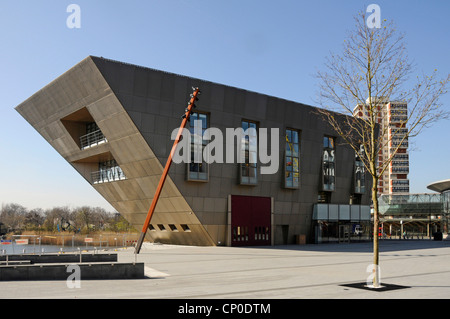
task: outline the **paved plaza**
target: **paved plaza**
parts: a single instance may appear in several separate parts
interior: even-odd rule
[[[381,242],[380,252],[381,280],[383,284],[399,285],[403,288],[384,291],[373,291],[351,287],[344,285],[365,282],[370,274],[365,270],[372,262],[372,243],[301,245],[241,248],[233,247],[201,247],[149,244],[145,243],[139,255],[135,255],[132,248],[118,250],[118,262],[136,261],[145,263],[147,278],[132,280],[81,280],[81,288],[69,288],[66,281],[16,281],[0,282],[0,298],[79,299],[126,299],[131,298],[180,299],[310,299],[445,299],[450,298],[450,241],[414,240],[387,240]]]

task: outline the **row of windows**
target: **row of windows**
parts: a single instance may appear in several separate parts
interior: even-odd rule
[[[407,116],[392,116],[390,120],[392,121],[390,122],[406,122],[407,120]]]
[[[409,167],[392,167],[391,171],[393,172],[391,173],[408,173],[409,171]]]
[[[392,190],[392,192],[396,192],[409,193],[409,187],[393,187]]]
[[[203,138],[201,142],[193,140],[201,135],[202,137],[208,127],[208,114],[196,112],[190,115],[190,123],[201,122],[201,132],[194,132],[195,127],[192,123],[189,127],[191,134],[191,161],[187,166],[187,180],[192,181],[208,181],[208,164],[204,160],[200,162],[193,157],[199,154],[203,154],[204,149],[209,141]],[[246,133],[249,128],[250,133],[243,136],[242,145],[244,153],[244,162],[239,164],[239,182],[243,185],[257,185],[258,181],[257,176],[257,155],[256,136],[251,136],[257,132],[257,122],[246,120],[241,121],[242,128]],[[284,187],[295,189],[299,188],[300,172],[300,131],[288,127],[285,131],[285,141],[283,170],[284,180]],[[324,136],[323,141],[322,168],[322,191],[334,191],[336,186],[335,161],[335,137]],[[125,175],[115,160],[99,163],[99,171],[92,173],[92,177],[93,183],[108,182],[126,179]],[[356,155],[355,161],[354,182],[354,192],[360,194],[365,192],[365,173],[364,166]],[[86,127],[88,134],[94,132],[99,131],[97,125],[89,123]]]
[[[405,109],[401,109],[403,110],[391,110],[390,113],[392,115],[397,115],[401,114],[399,115],[407,114],[407,110]]]
[[[299,187],[300,175],[300,131],[292,128],[285,129],[284,161],[283,165],[284,185],[285,188],[297,189]],[[243,130],[252,129],[249,135],[244,135],[243,140],[244,162],[239,164],[239,181],[241,185],[257,185],[258,179],[257,148],[255,142],[258,139],[252,139],[251,134],[256,134],[257,126],[257,122],[246,120],[242,120],[241,124]],[[336,178],[335,169],[335,137],[324,136],[323,141],[322,170],[322,190],[327,191],[334,191],[336,186],[335,183]],[[202,144],[201,155],[208,141],[203,139],[201,143],[195,143],[192,139],[191,155],[191,162],[187,166],[187,179],[190,181],[208,181],[208,163],[204,162],[200,163],[194,163],[194,148]],[[365,171],[363,163],[356,156],[354,177],[355,193],[365,193]],[[194,129],[193,121],[200,120],[202,124],[202,134],[208,127],[208,114],[195,112],[191,115],[189,128],[191,133],[191,138],[194,139]]]
[[[409,185],[409,180],[392,180],[392,185]]]
[[[188,225],[184,224],[178,225],[180,227],[178,227],[174,224],[168,224],[167,227],[163,224],[155,224],[157,225],[150,224],[149,226],[149,230],[152,231],[168,231],[177,232],[181,231],[185,232],[189,232],[191,231]]]
[[[393,158],[393,160],[407,160],[409,159],[409,155],[407,154],[396,154]]]

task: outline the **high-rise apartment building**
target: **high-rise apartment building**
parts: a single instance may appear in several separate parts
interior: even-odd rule
[[[408,141],[406,124],[408,115],[407,108],[407,103],[402,101],[392,101],[382,98],[377,98],[376,120],[380,127],[380,135],[383,140],[381,146],[378,157],[379,164],[384,162],[391,157],[393,158],[388,167],[380,177],[378,184],[378,192],[380,195],[385,194],[394,194],[409,193],[409,181],[408,177],[409,169],[409,164]],[[363,118],[369,116],[366,106],[361,104],[355,107],[353,112],[355,117]],[[370,102],[367,100],[366,105]]]

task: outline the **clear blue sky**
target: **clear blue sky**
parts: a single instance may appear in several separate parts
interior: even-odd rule
[[[394,20],[400,31],[405,32],[409,56],[415,61],[418,71],[428,73],[437,68],[442,76],[450,71],[450,2],[441,0],[427,1],[393,1],[329,0],[325,1],[207,0],[130,0],[126,1],[102,0],[46,0],[34,1],[0,0],[0,119],[0,204],[15,202],[28,208],[90,205],[113,209],[13,108],[90,54],[194,77],[313,105],[318,86],[313,75],[321,68],[330,51],[339,52],[347,31],[353,27],[353,16],[373,2],[380,5],[382,19]],[[410,173],[411,192],[430,192],[425,186],[434,181],[450,178],[450,142],[450,121],[441,121],[414,140],[414,150],[410,151],[411,162]],[[72,2],[81,7],[81,29],[70,29],[66,27],[67,7]],[[450,108],[450,94],[441,100]]]

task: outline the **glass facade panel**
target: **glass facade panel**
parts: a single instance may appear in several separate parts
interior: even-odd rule
[[[208,142],[207,140],[203,139],[204,133],[208,126],[208,114],[195,112],[191,114],[189,123],[191,124],[189,128],[191,135],[191,155],[190,162],[188,165],[188,172],[187,179],[191,180],[208,181],[208,163],[205,162],[203,158],[203,151]],[[201,121],[201,132],[197,133],[202,135],[201,140],[195,140],[200,138],[198,135],[196,135],[194,130],[195,126],[195,121]],[[198,154],[197,157],[202,159],[200,163],[196,162],[195,154]]]
[[[445,190],[442,194],[442,198],[443,202],[444,212],[448,214],[450,213],[450,190],[446,191]]]
[[[355,158],[355,165],[354,182],[355,187],[353,191],[357,194],[364,194],[365,192],[365,168],[364,164],[358,155],[356,155]]]
[[[284,184],[286,188],[298,188],[299,186],[299,152],[299,131],[291,129],[286,129],[286,133],[285,160],[285,172]]]
[[[349,222],[335,221],[318,221],[316,224],[316,236],[317,234],[316,243],[344,242],[342,243],[350,242],[369,241],[371,238],[371,223],[366,221]]]
[[[242,129],[244,130],[244,134],[242,138],[242,150],[244,153],[244,163],[240,163],[240,184],[246,184],[253,185],[257,184],[257,133],[257,124],[254,122],[243,120],[242,123]]]
[[[325,136],[323,140],[323,154],[322,171],[323,191],[335,191],[335,141],[333,137],[329,137]]]

